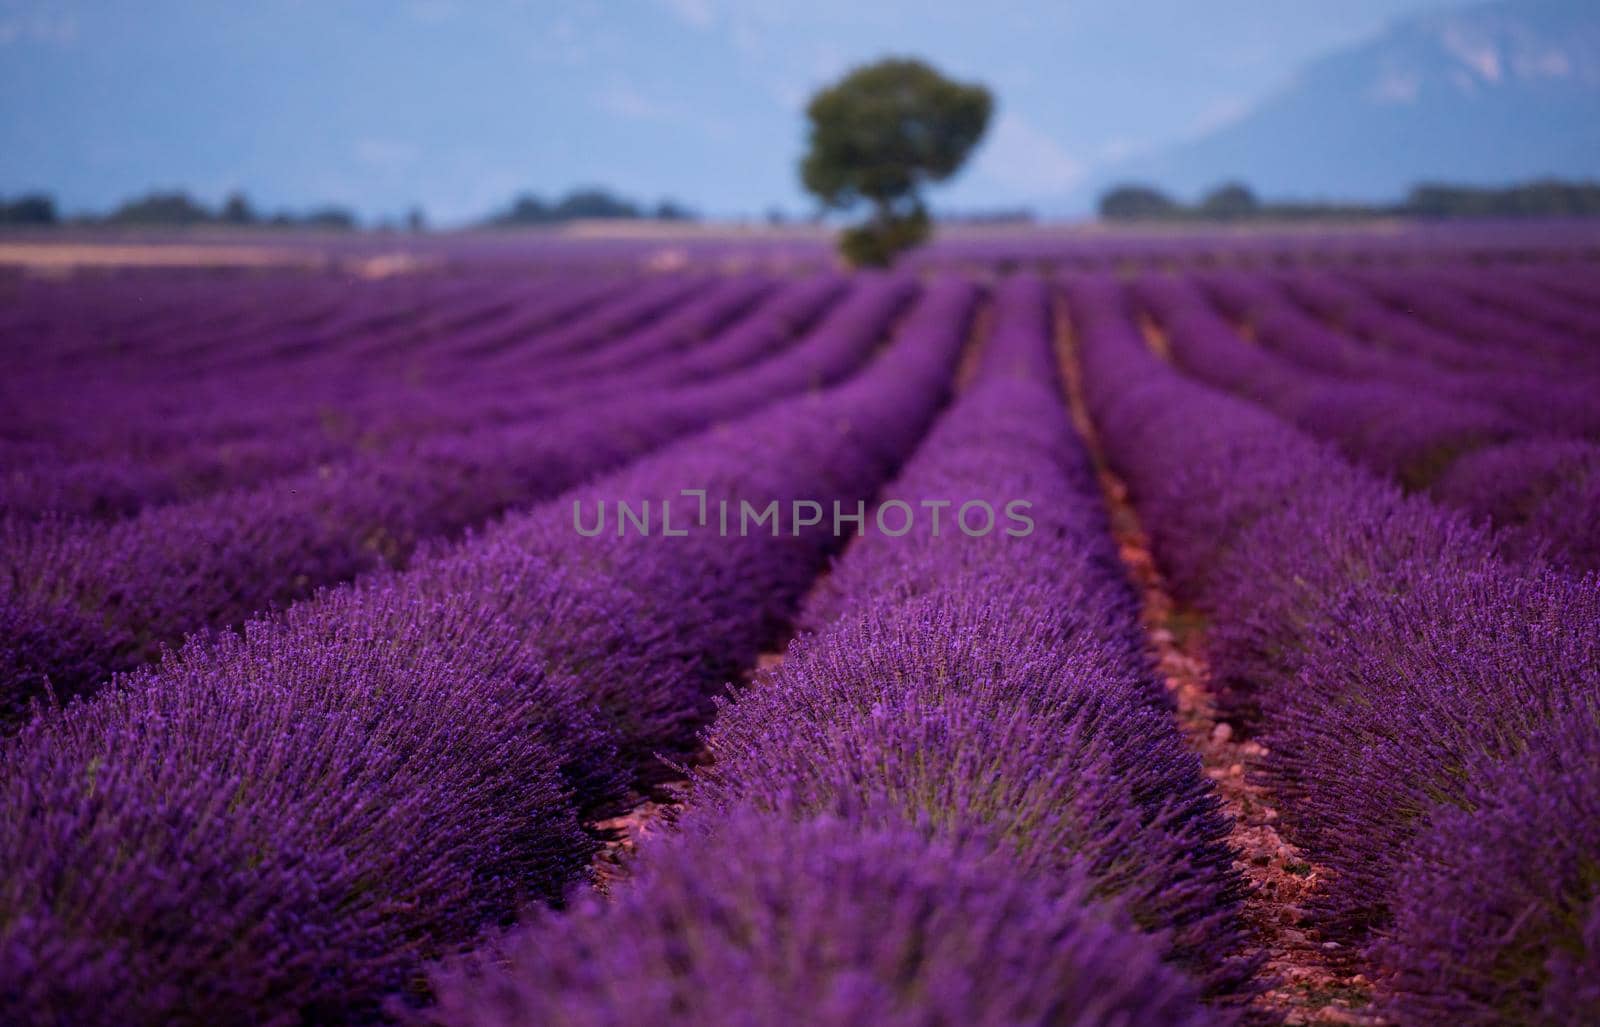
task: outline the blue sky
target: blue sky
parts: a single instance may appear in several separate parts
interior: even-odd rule
[[[912,53],[991,86],[1000,100],[996,121],[969,169],[934,200],[947,209],[995,208],[1026,203],[1068,214],[1074,187],[1110,162],[1172,144],[1239,117],[1279,88],[1305,60],[1372,35],[1393,19],[1461,0],[994,0],[948,4],[907,0],[193,0],[0,0],[0,195],[45,187],[69,210],[102,208],[151,187],[184,186],[211,201],[238,187],[265,207],[337,202],[371,216],[396,215],[415,202],[442,224],[478,217],[525,188],[554,194],[576,184],[601,183],[648,200],[668,195],[715,215],[756,215],[777,204],[795,214],[809,209],[793,172],[803,144],[802,108],[809,92],[853,65],[886,53]]]

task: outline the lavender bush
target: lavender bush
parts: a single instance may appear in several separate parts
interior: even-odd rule
[[[793,843],[767,843],[775,827],[803,837],[820,816],[843,841],[870,845],[885,831],[931,846],[974,836],[1049,898],[1083,909],[1093,895],[1149,933],[1149,950],[1192,972],[1197,990],[1225,1003],[1249,996],[1254,963],[1245,953],[1239,906],[1242,894],[1214,796],[1173,729],[1170,704],[1139,647],[1132,594],[1122,579],[1086,456],[1066,417],[1049,347],[1047,294],[1039,280],[1022,276],[1001,284],[978,375],[880,500],[880,505],[946,496],[1028,496],[1039,520],[1021,536],[873,532],[857,540],[811,600],[803,619],[822,633],[791,648],[783,664],[722,708],[706,740],[712,760],[691,782],[688,832],[643,852],[634,889],[615,905],[583,904],[571,918],[541,918],[511,934],[507,966],[444,970],[437,978],[445,1023],[494,1023],[524,1017],[585,1022],[623,1004],[686,1011],[693,1018],[878,1016],[938,1023],[941,989],[970,990],[965,974],[949,967],[917,988],[922,999],[913,1009],[843,1006],[794,993],[788,964],[837,963],[850,980],[871,980],[914,941],[892,922],[869,937],[839,923],[826,938],[809,930],[808,908],[783,905],[766,914],[755,953],[729,953],[721,941],[732,913],[701,898],[679,911],[678,851],[709,843],[739,847],[720,861],[763,859]],[[652,953],[698,938],[741,969],[746,986],[727,1000],[694,968],[655,964]],[[1053,1008],[1026,1017],[1051,1022],[1100,1022],[1111,1014],[1087,995],[1069,993]],[[830,907],[867,925],[881,900],[829,881]],[[642,955],[592,958],[586,937],[630,936],[643,923]],[[989,1002],[1023,1002],[1035,983],[1000,978]],[[1064,984],[1097,972],[1081,952],[1054,974]],[[938,911],[960,908],[960,869],[952,867]],[[767,939],[792,935],[782,962],[774,965]],[[966,1015],[982,1022],[1000,1015],[975,1009]],[[1008,952],[1020,937],[995,941]]]
[[[1182,589],[1215,619],[1215,662],[1230,708],[1253,721],[1269,751],[1261,770],[1283,800],[1286,833],[1334,873],[1314,906],[1324,930],[1351,942],[1390,922],[1398,862],[1436,808],[1464,805],[1477,779],[1600,688],[1592,625],[1600,622],[1595,583],[1536,565],[1505,564],[1486,532],[1351,465],[1255,409],[1182,378],[1143,345],[1117,286],[1101,278],[1068,281],[1089,396],[1113,462],[1127,479],[1160,551]]]
[[[540,917],[533,930],[513,933],[491,953],[441,969],[432,976],[440,1004],[429,1019],[451,1027],[509,1027],[514,1024],[698,1023],[921,1024],[1199,1025],[1218,1021],[1198,1005],[1193,986],[1162,964],[1153,942],[1086,898],[1084,887],[1047,889],[1012,867],[979,839],[934,838],[895,823],[877,827],[831,817],[800,821],[745,812],[723,820],[714,832],[694,828],[650,846],[635,877],[614,898],[582,897],[566,914]]]
[[[1528,735],[1523,752],[1478,778],[1457,804],[1439,809],[1411,846],[1397,877],[1394,925],[1376,948],[1376,959],[1389,975],[1387,1012],[1401,1023],[1585,1025],[1600,1017],[1600,886],[1600,790],[1595,779],[1600,760],[1600,712],[1591,704],[1546,729]]]
[[[834,540],[831,531],[725,540],[706,529],[682,538],[628,536],[592,546],[571,531],[570,508],[553,505],[518,516],[455,550],[435,552],[407,574],[330,593],[212,645],[197,640],[172,660],[30,725],[6,747],[0,796],[8,877],[0,901],[6,1019],[69,1023],[284,1022],[365,1017],[412,982],[419,965],[584,877],[595,842],[593,818],[609,815],[660,746],[686,744],[725,660],[757,651],[785,603],[791,607]],[[932,287],[886,351],[858,377],[737,422],[736,445],[718,428],[591,486],[596,494],[629,497],[701,483],[728,494],[867,494],[920,435],[944,393],[975,293],[957,281]],[[831,345],[843,354],[850,332],[877,323],[862,309]],[[899,306],[911,288],[889,282],[877,302]]]
[[[4,720],[18,719],[49,683],[61,698],[92,689],[113,671],[133,667],[192,630],[227,626],[324,585],[405,561],[420,541],[461,529],[510,508],[552,495],[685,434],[788,392],[835,380],[856,366],[909,295],[906,282],[885,281],[857,293],[797,347],[726,380],[662,391],[564,417],[433,440],[248,491],[165,508],[107,527],[87,529],[68,522],[0,526],[5,637],[0,642]]]

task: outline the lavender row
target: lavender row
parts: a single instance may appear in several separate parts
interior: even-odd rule
[[[91,456],[159,449],[158,440],[176,440],[180,445],[195,437],[239,438],[276,425],[265,415],[276,408],[291,426],[297,417],[314,423],[317,413],[344,404],[370,386],[353,373],[377,370],[368,362],[339,364],[331,357],[317,374],[290,361],[276,361],[247,375],[235,371],[197,375],[190,373],[210,348],[225,346],[211,331],[189,329],[198,352],[174,363],[173,370],[140,354],[127,365],[97,357],[85,368],[48,368],[31,375],[13,375],[5,386],[11,399],[5,434],[13,440],[45,440],[67,455]],[[305,334],[294,328],[283,332],[291,340]],[[358,342],[366,337],[357,332],[347,341]]]
[[[686,315],[684,308],[655,321],[647,329],[628,336],[626,344],[579,351],[569,359],[561,361],[546,359],[539,366],[540,388],[557,389],[576,383],[586,383],[625,371],[642,369],[689,347],[705,334],[708,321],[713,328],[727,324],[772,291],[773,283],[757,278],[733,278],[712,288],[702,304],[707,310]],[[527,356],[526,351],[519,351],[519,359]]]
[[[1549,382],[1535,382],[1530,389],[1495,375],[1473,380],[1348,350],[1346,339],[1282,304],[1270,289],[1238,279],[1212,282],[1227,308],[1248,319],[1255,338],[1297,358],[1292,363],[1252,349],[1189,290],[1143,283],[1135,287],[1168,322],[1173,353],[1183,365],[1212,383],[1241,390],[1313,433],[1337,441],[1348,455],[1414,486],[1422,486],[1478,519],[1489,519],[1504,530],[1500,550],[1515,559],[1549,559],[1573,569],[1600,569],[1600,526],[1586,512],[1600,495],[1600,448],[1590,442],[1549,436],[1541,430],[1553,423],[1575,429],[1577,421],[1595,421],[1594,406],[1583,390],[1565,392]],[[1311,370],[1349,369],[1359,363],[1371,375],[1358,382],[1340,381]],[[1538,409],[1549,415],[1530,424],[1515,415]],[[1478,405],[1479,400],[1494,400],[1500,417]]]
[[[653,844],[632,881],[615,897],[581,896],[562,915],[508,934],[480,964],[451,964],[431,978],[439,1003],[428,1011],[427,1022],[478,1027],[638,1023],[734,1025],[797,1023],[827,1027],[859,1025],[996,1024],[1124,1025],[1128,1027],[1199,1027],[1219,1022],[1194,997],[1194,988],[1160,961],[1158,948],[1098,902],[1086,880],[1046,881],[1018,870],[987,836],[928,832],[888,814],[864,821],[823,815],[798,822],[749,810],[727,816],[714,832],[690,826],[667,842]]]
[[[1514,270],[1514,277],[1517,282],[1531,288],[1536,295],[1553,297],[1564,303],[1574,305],[1591,313],[1600,313],[1600,303],[1596,303],[1597,289],[1600,285],[1600,275],[1596,274],[1592,263],[1562,265],[1560,274],[1551,274],[1539,267],[1522,267]]]
[[[1541,288],[1536,283],[1520,281],[1513,277],[1447,271],[1441,277],[1453,287],[1482,302],[1514,316],[1539,323],[1542,327],[1590,346],[1589,358],[1595,357],[1592,347],[1600,344],[1600,312],[1592,304],[1581,302]]]
[[[1358,282],[1388,303],[1422,318],[1451,333],[1492,349],[1513,349],[1537,355],[1544,359],[1567,362],[1591,375],[1600,370],[1600,352],[1593,346],[1524,318],[1495,308],[1431,276],[1417,275],[1396,277],[1362,274],[1355,277]]]
[[[1310,369],[1343,377],[1382,381],[1419,388],[1444,397],[1496,407],[1519,423],[1526,432],[1600,439],[1600,415],[1590,397],[1600,378],[1587,380],[1572,367],[1523,354],[1498,363],[1481,353],[1468,357],[1467,367],[1444,369],[1424,360],[1375,351],[1359,338],[1331,328],[1287,299],[1268,279],[1233,276],[1210,276],[1204,281],[1212,295],[1230,315],[1249,324],[1257,340]],[[1346,306],[1323,292],[1321,297],[1347,317],[1357,316],[1382,339],[1397,335],[1437,334],[1397,313],[1382,308]]]
[[[313,338],[336,347],[342,339],[360,335],[403,335],[412,323],[448,313],[458,315],[484,305],[509,309],[526,304],[539,305],[588,294],[598,299],[627,281],[430,271],[371,281],[336,272],[318,271],[252,275],[213,275],[203,278],[146,277],[135,290],[119,291],[98,280],[74,281],[67,309],[42,309],[31,322],[0,327],[5,352],[37,358],[41,365],[94,375],[103,364],[123,373],[182,376],[211,361],[231,362],[238,371],[242,357]],[[176,289],[182,291],[178,302],[163,303]]]
[[[1533,438],[1485,448],[1459,457],[1429,490],[1434,499],[1478,517],[1488,517],[1497,529],[1495,540],[1499,551],[1513,561],[1549,560],[1577,571],[1600,571],[1600,520],[1594,513],[1600,506],[1600,444],[1576,440]]]
[[[1128,230],[1103,233],[1049,232],[948,233],[907,255],[914,266],[925,268],[1000,269],[1023,267],[1108,272],[1132,267],[1142,272],[1166,270],[1176,266],[1212,266],[1224,262],[1262,269],[1303,265],[1402,268],[1447,261],[1516,267],[1522,262],[1547,261],[1560,269],[1593,257],[1600,237],[1591,218],[1553,219],[1413,222],[1402,227],[1320,226],[1313,230],[1261,227],[1242,232],[1231,226],[1179,230]]]
[[[169,501],[185,490],[209,491],[255,482],[287,470],[434,431],[470,428],[490,421],[495,388],[522,397],[529,385],[502,373],[461,384],[457,389],[417,388],[367,367],[348,367],[310,384],[298,375],[281,371],[265,381],[224,377],[180,390],[115,388],[109,395],[95,389],[47,390],[43,398],[56,417],[79,423],[70,432],[49,418],[31,430],[80,455],[76,459],[44,451],[23,458],[12,445],[5,513],[31,517],[52,509],[69,515],[120,516],[150,502]],[[528,416],[516,405],[500,421]],[[83,406],[93,406],[94,416],[83,416]]]
[[[1523,354],[1491,350],[1450,334],[1386,304],[1359,285],[1328,271],[1295,273],[1283,277],[1284,288],[1294,300],[1317,317],[1348,334],[1367,341],[1373,350],[1429,362],[1446,369],[1509,369],[1522,365]]]
[[[360,420],[364,404],[384,403],[398,386],[416,392],[416,384],[453,382],[464,391],[490,383],[513,384],[508,369],[483,367],[477,347],[486,344],[528,353],[527,373],[535,376],[544,369],[537,362],[550,348],[594,347],[638,329],[687,298],[703,293],[711,282],[670,276],[620,289],[607,283],[543,292],[495,316],[456,328],[399,360],[374,360],[368,348],[431,330],[428,322],[403,322],[376,332],[334,332],[308,342],[302,329],[267,331],[279,346],[312,351],[306,360],[264,359],[246,375],[227,367],[174,383],[162,375],[131,389],[128,374],[119,371],[103,382],[90,375],[87,382],[66,390],[30,388],[28,379],[10,383],[18,399],[11,416],[31,412],[31,420],[10,430],[13,437],[45,438],[59,445],[82,437],[79,450],[99,455],[110,444],[134,442],[140,451],[154,451],[201,436],[233,440],[296,425],[314,427],[334,412],[339,418]],[[185,370],[233,347],[213,334],[200,332],[190,341],[193,352],[177,365]],[[43,381],[59,387],[60,372],[52,372]]]
[[[902,279],[871,281],[838,307],[801,343],[770,361],[708,383],[619,399],[556,418],[430,439],[384,454],[196,502],[159,507],[107,527],[55,522],[0,525],[6,590],[0,612],[5,720],[15,720],[48,685],[61,698],[91,689],[112,672],[136,666],[188,632],[232,624],[329,584],[406,560],[419,541],[465,528],[505,510],[556,494],[686,434],[801,389],[838,380],[858,366],[914,289]]]
[[[621,892],[542,917],[475,959],[436,972],[437,1020],[458,1027],[519,1023],[606,1023],[659,1016],[674,1022],[940,1023],[1057,1022],[1152,1024],[1213,1022],[1199,996],[1239,996],[1250,976],[1238,914],[1240,885],[1223,839],[1227,828],[1195,760],[1179,742],[1166,696],[1143,658],[1134,598],[1120,571],[1091,467],[1063,409],[1049,346],[1048,295],[1039,280],[1021,276],[1001,284],[988,347],[974,384],[940,420],[865,520],[867,527],[808,603],[801,622],[818,630],[720,713],[706,737],[709,758],[687,792],[688,814],[669,837],[649,843]],[[996,510],[1027,502],[1031,529],[976,531],[962,507],[981,502]],[[928,512],[943,511],[943,531],[934,535]]]
[[[1268,753],[1258,771],[1281,805],[1283,831],[1326,871],[1310,908],[1326,939],[1364,952],[1382,992],[1382,1008],[1400,1022],[1587,1022],[1595,1017],[1594,993],[1581,985],[1600,965],[1593,922],[1595,877],[1565,836],[1520,833],[1506,805],[1483,798],[1521,772],[1545,798],[1529,819],[1580,809],[1594,784],[1585,757],[1600,710],[1600,581],[1495,559],[1491,538],[1462,519],[1365,472],[1253,405],[1184,379],[1146,348],[1115,282],[1076,278],[1067,283],[1091,411],[1175,585],[1212,618],[1214,680],[1227,709],[1260,734]],[[1537,869],[1502,886],[1496,876],[1518,862]]]
[[[594,355],[612,367],[590,374],[562,374],[560,380],[541,380],[535,388],[509,390],[505,396],[488,404],[487,415],[494,420],[549,416],[567,409],[614,401],[617,396],[641,391],[688,386],[745,368],[780,351],[789,341],[805,333],[850,287],[845,280],[827,274],[797,281],[778,290],[752,314],[729,324],[725,316],[718,321],[725,329],[706,339],[706,320],[691,307],[641,332],[638,341],[598,350]],[[713,294],[705,298],[706,305],[722,305],[725,312],[730,299]],[[429,410],[434,422],[449,423],[450,410]],[[624,351],[631,351],[636,359],[623,361]]]
[[[368,586],[337,590],[210,647],[194,641],[180,655],[94,699],[31,724],[0,756],[0,847],[8,867],[0,892],[0,1015],[32,1023],[291,1023],[364,1018],[410,981],[418,965],[581,879],[597,842],[587,822],[615,811],[633,777],[649,777],[653,751],[687,748],[714,689],[736,663],[751,660],[792,608],[836,539],[825,527],[723,536],[712,517],[680,534],[576,534],[567,500],[513,517],[482,537]],[[680,489],[703,486],[708,501],[864,500],[907,452],[938,405],[954,366],[973,292],[957,282],[933,287],[903,323],[896,343],[856,378],[680,443],[570,497],[584,503],[681,501]],[[902,282],[863,292],[905,297]]]
[[[147,297],[108,298],[97,296],[93,286],[80,286],[79,301],[100,307],[91,321],[74,323],[72,316],[47,318],[29,330],[7,329],[4,348],[20,359],[13,373],[37,373],[134,382],[177,381],[225,370],[237,374],[252,374],[259,364],[316,354],[357,336],[401,335],[437,315],[455,315],[519,292],[516,283],[465,279],[439,274],[420,274],[372,283],[336,275],[299,273],[293,276],[218,278],[177,309],[152,323],[146,316]]]
[[[1370,352],[1286,304],[1266,283],[1235,278],[1210,281],[1224,308],[1247,320],[1256,340],[1314,370],[1417,388],[1448,399],[1489,403],[1521,423],[1521,430],[1507,440],[1457,455],[1429,484],[1430,495],[1503,529],[1496,539],[1502,552],[1514,559],[1552,558],[1563,565],[1582,570],[1600,570],[1600,524],[1589,514],[1600,500],[1600,433],[1600,410],[1589,395],[1600,382],[1556,382],[1552,366],[1547,374],[1516,376],[1449,372]]]
[[[1430,379],[1414,369],[1407,375],[1436,387],[1446,385],[1459,398],[1489,402],[1537,432],[1576,437],[1600,437],[1600,416],[1586,400],[1593,385],[1569,365],[1541,359],[1527,353],[1474,346],[1389,307],[1354,286],[1328,276],[1297,276],[1286,283],[1291,296],[1316,317],[1330,321],[1372,348],[1439,365],[1442,374]]]
[[[614,294],[606,289],[578,290],[578,300],[549,297],[516,308],[490,321],[453,332],[429,348],[436,355],[424,364],[414,360],[395,368],[376,367],[371,360],[352,359],[338,345],[311,366],[269,360],[253,374],[212,373],[179,384],[162,380],[131,388],[124,373],[62,389],[59,371],[43,379],[54,387],[40,391],[23,379],[9,386],[17,398],[10,416],[28,418],[9,430],[12,438],[43,438],[93,456],[120,448],[152,453],[199,438],[234,440],[288,427],[315,427],[334,410],[346,417],[361,417],[360,401],[377,389],[380,402],[399,385],[413,380],[432,381],[442,377],[438,363],[454,350],[486,335],[504,344],[540,349],[544,340],[567,341],[576,330],[592,345],[641,324],[660,310],[662,292],[675,301],[695,284],[673,281],[639,287],[634,296],[613,304]],[[195,344],[202,354],[224,346],[214,337],[202,333]],[[364,335],[337,338],[358,349],[368,342]],[[506,380],[506,373],[490,376],[480,368],[476,382]],[[454,360],[449,366],[476,367],[470,354]],[[639,293],[650,302],[638,317]],[[299,339],[302,333],[288,332],[287,339]]]
[[[829,275],[795,281],[775,290],[762,279],[734,279],[708,290],[659,319],[617,339],[595,339],[591,349],[573,359],[604,358],[614,367],[572,376],[564,362],[553,360],[513,373],[498,368],[452,382],[447,387],[407,399],[408,411],[375,411],[368,435],[382,439],[420,424],[433,431],[459,427],[479,418],[496,423],[556,414],[565,409],[611,400],[632,390],[689,385],[769,359],[812,327],[848,290],[845,282]]]
[[[222,331],[269,316],[281,323],[312,323],[337,312],[340,297],[333,277],[298,273],[248,280],[168,273],[163,275],[108,275],[63,282],[26,282],[9,297],[8,316],[0,328],[0,349],[11,369],[81,361],[160,344],[171,331]]]
[[[336,351],[351,340],[407,334],[438,314],[456,315],[461,301],[445,281],[428,276],[408,276],[380,293],[357,289],[332,315],[308,325],[297,325],[286,330],[275,323],[239,329],[222,336],[205,333],[172,333],[163,353],[141,352],[138,363],[141,374],[180,379],[221,374],[247,375],[261,369],[276,374],[285,365],[314,359]]]
[[[151,432],[180,446],[218,434],[222,425],[232,425],[220,437],[247,445],[266,427],[283,432],[286,418],[306,431],[316,431],[332,407],[340,421],[362,420],[363,409],[389,401],[403,378],[437,377],[443,370],[466,369],[472,376],[456,383],[460,391],[482,391],[486,383],[508,395],[515,380],[506,367],[484,368],[473,358],[474,348],[484,342],[516,348],[534,381],[552,371],[544,345],[592,347],[616,332],[633,328],[663,312],[662,300],[674,301],[684,294],[685,282],[665,278],[656,285],[646,284],[615,309],[592,299],[616,293],[614,288],[589,289],[590,299],[573,304],[571,287],[529,310],[521,302],[504,311],[506,286],[496,284],[475,302],[496,301],[490,317],[478,305],[466,312],[431,311],[427,320],[399,319],[389,310],[383,320],[402,322],[379,331],[357,331],[353,325],[284,334],[283,347],[316,351],[315,374],[305,361],[269,360],[244,381],[234,372],[199,377],[176,393],[169,387],[129,389],[125,374],[109,385],[59,389],[59,371],[44,390],[13,381],[12,417],[34,409],[31,437],[60,445],[89,431],[77,451],[104,458],[132,443],[158,453],[167,446],[155,441],[139,442]],[[216,350],[232,361],[234,346],[202,331],[182,365],[190,370]],[[543,339],[536,330],[588,309],[591,313]],[[425,345],[408,345],[419,337],[443,336]],[[241,407],[258,411],[253,420],[241,420]],[[453,347],[464,347],[469,352],[450,358]],[[399,365],[373,364],[378,357]]]
[[[546,375],[529,373],[519,378],[500,372],[489,382],[471,381],[444,388],[410,391],[376,385],[360,400],[341,405],[341,421],[357,423],[355,438],[331,425],[326,415],[299,428],[281,422],[270,434],[218,443],[200,439],[164,450],[150,461],[135,462],[122,455],[73,461],[40,459],[14,469],[0,513],[13,517],[37,517],[50,513],[112,520],[146,507],[254,484],[306,467],[442,433],[551,415],[578,402],[542,382]],[[762,280],[735,279],[688,304],[668,318],[600,349],[600,353],[626,350],[638,353],[639,369],[681,366],[673,352],[650,354],[642,351],[685,345],[720,331],[749,309],[770,287]],[[612,397],[626,382],[596,374],[585,395],[591,399]],[[214,398],[206,404],[236,420],[239,412],[223,398]],[[753,320],[764,325],[790,316],[782,307]]]
[[[458,365],[476,373],[484,364],[514,366],[522,360],[564,358],[591,348],[596,341],[647,325],[708,284],[707,279],[664,276],[657,280],[646,280],[637,288],[624,293],[616,302],[600,305],[586,316],[564,325],[542,341],[535,352],[522,347],[520,333],[509,333],[496,326],[490,326],[483,332],[450,340],[446,350],[452,357],[472,359]]]
[[[1431,395],[1383,381],[1340,382],[1315,375],[1262,348],[1250,345],[1211,305],[1192,280],[1149,277],[1136,280],[1131,289],[1142,307],[1158,320],[1173,358],[1184,370],[1208,384],[1233,391],[1281,414],[1285,419],[1315,435],[1335,440],[1350,457],[1416,488],[1425,486],[1462,452],[1516,437],[1521,427],[1508,416],[1486,405]]]

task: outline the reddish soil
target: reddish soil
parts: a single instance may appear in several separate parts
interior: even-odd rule
[[[1279,816],[1272,793],[1253,781],[1249,772],[1266,753],[1259,743],[1239,738],[1232,724],[1218,719],[1205,652],[1206,618],[1176,601],[1166,587],[1123,483],[1107,468],[1083,402],[1069,323],[1058,311],[1058,347],[1076,425],[1093,452],[1121,556],[1143,598],[1142,617],[1159,670],[1178,707],[1179,727],[1201,761],[1233,823],[1230,842],[1239,855],[1235,865],[1251,885],[1244,916],[1265,959],[1264,973],[1274,983],[1253,1005],[1263,1018],[1292,1025],[1381,1024],[1368,1011],[1371,1001],[1371,983],[1351,967],[1335,943],[1323,943],[1309,930],[1301,908],[1326,875],[1275,829]],[[1161,334],[1147,323],[1144,331],[1158,353],[1167,356]]]
[[[602,892],[608,892],[616,885],[627,878],[632,855],[642,841],[667,827],[685,807],[681,782],[668,787],[666,798],[643,798],[626,814],[598,823],[597,828],[606,834],[607,840],[594,862],[595,887]],[[739,687],[748,687],[759,673],[782,663],[792,634],[783,640],[777,647],[761,654],[753,667],[746,669]]]
[[[672,814],[682,804],[644,799],[627,814],[597,823],[597,828],[606,833],[607,839],[593,862],[594,888],[603,893],[609,893],[613,887],[627,878],[629,862],[639,843],[669,822]]]
[[[993,318],[992,306],[986,302],[980,304],[973,318],[966,344],[956,371],[953,387],[957,395],[968,387],[979,365]]]
[[[1180,729],[1201,760],[1232,822],[1230,841],[1239,856],[1235,865],[1251,885],[1244,916],[1265,961],[1264,975],[1273,983],[1252,1005],[1262,1021],[1299,1025],[1381,1025],[1370,1012],[1371,983],[1351,967],[1346,953],[1314,936],[1301,909],[1324,878],[1324,872],[1277,832],[1278,811],[1272,794],[1252,779],[1250,770],[1266,752],[1258,742],[1239,738],[1233,724],[1218,719],[1205,654],[1205,617],[1177,602],[1168,591],[1122,482],[1106,467],[1083,403],[1069,324],[1058,311],[1059,352],[1076,425],[1094,453],[1120,554],[1143,598],[1142,618],[1159,671],[1176,701]],[[629,858],[641,840],[661,830],[683,807],[680,797],[643,801],[627,814],[600,825],[614,835],[595,862],[596,886],[605,892],[627,877]],[[748,686],[757,672],[781,663],[788,640],[761,656],[742,681]],[[980,346],[971,344],[958,375],[958,388],[967,383]],[[1166,356],[1160,332],[1144,326],[1154,348]],[[987,315],[983,312],[973,334],[978,340]]]

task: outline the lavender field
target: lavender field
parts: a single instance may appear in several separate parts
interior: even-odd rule
[[[840,271],[821,236],[294,238],[251,256],[98,260],[12,242],[0,276],[0,1024],[41,1025],[400,1023],[477,1027],[546,1024],[1582,1025],[1600,1023],[1600,232],[1579,221],[1305,230],[950,233],[886,271]]]

